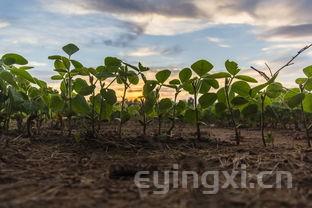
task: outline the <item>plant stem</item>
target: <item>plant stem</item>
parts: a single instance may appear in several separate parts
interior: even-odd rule
[[[176,107],[177,97],[179,92],[176,92],[174,98],[173,114],[172,123],[170,129],[169,129],[167,134],[170,135],[171,135],[172,131],[173,130],[175,126],[176,112]]]
[[[234,125],[235,134],[236,144],[239,145],[240,143],[240,138],[237,127],[236,122],[234,118],[234,115],[232,107],[230,104],[229,97],[229,86],[226,85],[225,88],[226,101],[230,112],[232,124]]]
[[[128,88],[126,84],[125,84],[122,98],[121,107],[120,117],[119,130],[119,138],[122,138],[122,131],[123,117],[124,107],[126,95],[127,89]]]
[[[309,130],[307,126],[307,121],[305,113],[304,114],[303,102],[301,102],[301,109],[303,124],[304,126],[307,139],[308,147],[311,147],[311,142],[310,137]]]
[[[201,136],[200,128],[199,119],[199,112],[197,106],[197,91],[196,87],[194,83],[192,83],[194,91],[194,103],[195,115],[196,123],[197,135],[197,139],[200,140]]]
[[[68,77],[69,75],[68,80],[69,78],[68,83],[68,91],[69,107],[68,123],[68,135],[71,136],[72,130],[71,126],[71,122],[72,106],[72,98],[71,83],[72,79],[70,69],[68,69]],[[69,58],[70,60],[70,57]]]
[[[262,140],[264,147],[266,147],[266,143],[265,139],[264,130],[265,126],[264,128],[264,105],[265,97],[266,97],[265,95],[261,95],[261,122],[260,120],[261,124],[261,134]]]

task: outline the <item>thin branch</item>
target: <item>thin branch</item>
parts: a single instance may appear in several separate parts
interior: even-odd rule
[[[265,64],[268,69],[270,73],[271,77],[273,77],[273,74],[271,69],[266,62]]]
[[[269,80],[271,79],[263,72],[255,68],[256,67],[251,66],[251,69],[255,70],[257,72],[268,81]]]
[[[273,76],[271,68],[266,64],[268,63],[265,63],[266,67],[269,69],[271,77],[272,78],[278,75],[280,71],[289,66],[293,65],[294,63],[293,61],[302,53],[311,47],[312,47],[312,44],[310,44],[306,46],[297,52],[297,54],[291,58],[288,62],[277,70],[274,74]],[[257,72],[268,81],[270,80],[270,77],[265,73],[259,70],[252,66],[250,68]]]
[[[274,75],[277,75],[280,71],[286,67],[290,66],[294,64],[293,61],[302,53],[306,50],[310,48],[312,45],[312,44],[306,46],[305,47],[298,51],[296,55],[291,58],[288,62],[276,71]]]

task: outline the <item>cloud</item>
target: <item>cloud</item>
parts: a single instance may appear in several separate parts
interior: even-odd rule
[[[172,46],[174,47],[166,48],[144,47],[138,48],[133,51],[130,51],[125,54],[126,56],[135,57],[145,57],[152,56],[169,55],[174,55],[179,53],[183,51],[179,46]]]
[[[144,25],[143,30],[143,34],[152,35],[173,35],[191,32],[222,24],[245,24],[254,26],[257,30],[257,34],[259,38],[268,39],[281,34],[287,37],[303,37],[310,36],[311,32],[311,27],[309,24],[312,17],[311,11],[312,7],[310,0],[300,0],[296,1],[288,0],[251,0],[238,0],[234,2],[231,0],[214,0],[207,2],[207,0],[158,0],[156,1],[146,0],[69,0],[65,1],[61,0],[55,0],[50,4],[46,4],[46,1],[41,0],[43,7],[49,11],[70,15],[81,15],[102,14],[111,16],[117,19],[139,25]],[[113,46],[115,41],[109,40],[105,43]],[[125,35],[126,39],[135,39],[134,36]]]
[[[30,60],[29,65],[35,67],[40,67],[47,66],[47,63],[35,61],[31,61]]]
[[[224,43],[225,41],[223,39],[215,37],[212,37],[208,36],[207,38],[209,42],[213,43],[220,47],[224,48],[228,48],[231,46],[229,45]]]
[[[8,27],[10,24],[8,22],[4,21],[1,21],[0,19],[0,29],[3,28]]]
[[[301,40],[304,38],[311,38],[312,36],[312,24],[302,24],[298,25],[292,25],[279,27],[268,30],[262,33],[259,37],[272,40],[278,39],[285,40],[293,41],[298,39]]]

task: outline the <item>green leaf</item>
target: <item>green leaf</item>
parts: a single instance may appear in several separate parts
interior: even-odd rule
[[[121,60],[115,57],[106,57],[104,61],[105,65],[105,66],[117,68],[121,67]]]
[[[11,72],[17,76],[22,78],[34,84],[36,84],[35,80],[33,78],[27,71],[18,69],[17,68],[13,68],[12,67]]]
[[[28,61],[22,56],[18,54],[10,53],[8,54],[6,54],[2,56],[2,61],[3,59],[4,64],[9,65],[17,64],[18,65],[24,65],[28,64]]]
[[[309,78],[306,82],[304,86],[304,90],[305,89],[308,91],[312,91],[312,78]]]
[[[157,81],[158,81],[158,82],[163,84],[170,76],[171,75],[171,71],[169,70],[163,70],[158,72],[157,72],[155,76]]]
[[[232,76],[228,73],[226,72],[220,72],[216,73],[208,76],[211,78],[219,79],[220,78],[228,78]]]
[[[239,96],[235,97],[234,97],[231,102],[234,106],[239,106],[247,104],[249,102],[246,98]]]
[[[305,94],[301,93],[299,93],[292,97],[287,100],[287,103],[290,108],[294,108],[300,105],[303,100],[304,100],[305,96]]]
[[[179,73],[179,78],[182,83],[184,83],[188,81],[189,81],[190,77],[191,79],[192,73],[191,69],[187,68],[182,69]]]
[[[199,93],[203,94],[208,92],[210,90],[211,86],[211,85],[208,79],[204,79],[200,80],[200,86]],[[194,91],[193,87],[192,86],[191,91]]]
[[[209,62],[206,60],[200,60],[191,65],[192,70],[199,76],[201,77],[205,75],[211,70],[213,69],[213,65]]]
[[[251,89],[248,83],[244,81],[238,81],[234,83],[233,82],[232,88],[231,88],[233,92],[237,93],[239,95],[245,97],[247,97],[251,94],[249,94]]]
[[[105,89],[101,90],[101,96],[106,100],[108,104],[113,105],[117,102],[117,97],[115,91],[111,89]]]
[[[217,99],[217,94],[215,93],[206,93],[204,94],[200,97],[198,101],[202,108],[207,108],[212,105],[214,104],[214,103]]]
[[[67,45],[62,48],[65,53],[70,56],[79,51],[79,48],[74,44],[71,43]]]
[[[181,84],[179,79],[174,79],[168,82],[170,83],[168,84],[173,85],[180,85]]]
[[[259,82],[257,80],[249,76],[245,75],[238,75],[234,77],[237,79],[238,79],[248,82],[255,83]]]
[[[309,79],[305,78],[298,78],[295,80],[296,84],[301,85],[299,84],[303,84]]]
[[[78,61],[74,60],[70,60],[70,61],[73,65],[75,69],[83,68],[83,65]]]
[[[139,82],[139,78],[137,74],[133,71],[129,71],[128,78],[129,82],[134,85],[137,85]]]
[[[197,120],[196,122],[196,111],[192,109],[187,109],[185,112],[184,117],[185,121],[193,124],[196,124]]]
[[[76,113],[86,115],[87,113],[88,115],[89,109],[90,111],[89,106],[86,100],[83,96],[78,94],[78,95],[75,96],[72,100],[72,110]]]
[[[142,72],[148,71],[150,69],[148,67],[144,67],[139,61],[139,70]]]
[[[283,91],[283,87],[281,83],[273,83],[271,84],[267,87],[266,92],[267,96],[271,98],[276,98],[281,95],[281,94]]]
[[[250,104],[248,105],[242,109],[242,114],[246,117],[250,117],[255,115],[256,113],[257,115],[258,109],[258,105],[256,104]]]
[[[10,72],[2,70],[1,72],[0,70],[0,78],[9,84],[15,87],[17,87],[17,85],[12,74]]]
[[[236,62],[227,60],[225,63],[225,66],[227,70],[230,74],[234,76],[239,73],[240,69],[238,68],[238,64]]]
[[[170,110],[170,109],[172,106],[172,101],[168,98],[164,98],[162,99],[161,99],[159,103],[159,107],[160,113],[165,113]]]
[[[227,108],[226,104],[222,102],[219,102],[215,104],[215,109],[216,113],[220,114],[224,112]]]
[[[60,75],[55,75],[50,78],[53,80],[62,80],[64,78]]]
[[[306,94],[304,99],[303,102],[303,107],[305,112],[312,113],[312,94]]]
[[[56,94],[52,94],[51,96],[50,105],[50,109],[51,107],[52,111],[57,112],[59,112],[63,110],[64,106],[64,102],[61,97],[60,95]]]
[[[89,86],[87,82],[84,80],[80,78],[77,78],[77,79],[73,81],[73,89],[79,94],[83,96],[86,96],[91,94],[95,88],[94,86]]]
[[[219,88],[219,84],[217,80],[215,79],[208,78],[207,81],[211,87],[212,86],[214,89],[218,89]]]
[[[154,90],[157,84],[155,81],[149,80],[144,84],[143,89],[143,95],[145,96],[149,95],[150,92]]]
[[[312,64],[311,66],[305,67],[303,70],[304,74],[309,78],[312,77]]]

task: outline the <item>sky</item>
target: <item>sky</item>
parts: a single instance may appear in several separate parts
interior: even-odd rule
[[[224,62],[228,59],[237,61],[244,73],[256,77],[260,76],[251,70],[250,65],[266,71],[265,62],[274,70],[278,68],[285,63],[303,47],[312,42],[312,3],[308,0],[162,0],[55,0],[51,1],[43,0],[0,0],[0,54],[11,52],[19,53],[26,57],[35,68],[31,70],[32,74],[52,84],[49,78],[55,74],[52,62],[46,58],[50,55],[62,53],[61,48],[68,43],[75,43],[81,50],[73,57],[89,67],[95,67],[103,64],[104,56],[116,56],[132,64],[140,62],[156,71],[164,68],[173,70],[177,73],[179,69],[189,66],[198,59],[205,59],[213,63],[215,71],[224,70]],[[293,86],[296,78],[302,75],[302,68],[312,64],[312,49],[295,60],[295,64],[282,72],[278,80],[289,86]]]

